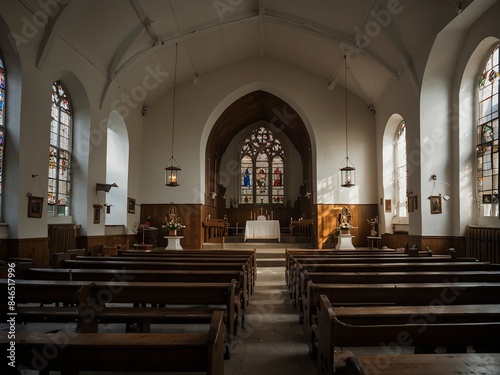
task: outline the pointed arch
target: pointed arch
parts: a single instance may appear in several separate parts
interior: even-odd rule
[[[52,93],[51,116],[50,134],[48,180],[48,191],[47,195],[48,213],[49,216],[70,216],[72,203],[71,194],[71,177],[73,142],[73,118],[71,102],[68,92],[61,81],[55,81],[52,85]]]

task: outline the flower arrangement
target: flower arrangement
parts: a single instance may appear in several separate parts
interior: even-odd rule
[[[179,230],[186,227],[183,225],[178,217],[171,217],[169,218],[165,217],[165,224],[162,225],[163,230],[164,229],[171,230]]]
[[[342,223],[339,227],[340,230],[350,230],[352,227],[353,226],[348,223]]]

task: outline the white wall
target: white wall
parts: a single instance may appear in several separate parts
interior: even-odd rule
[[[12,77],[23,76],[8,95],[22,103],[9,103],[8,138],[6,150],[5,216],[9,226],[9,236],[17,238],[46,237],[49,220],[45,212],[41,219],[26,218],[27,194],[34,185],[31,175],[38,173],[43,191],[34,194],[46,194],[51,83],[57,79],[62,79],[74,101],[74,110],[78,117],[74,150],[78,162],[73,173],[76,180],[72,220],[82,225],[83,234],[94,235],[104,234],[104,222],[93,224],[93,202],[95,195],[95,183],[106,180],[106,130],[110,112],[117,110],[126,124],[130,145],[129,152],[128,185],[122,188],[139,203],[204,203],[204,165],[206,141],[217,118],[235,100],[252,91],[263,90],[279,97],[295,108],[304,122],[312,142],[313,176],[316,181],[315,202],[327,204],[357,203],[362,204],[378,203],[384,196],[382,178],[382,143],[385,127],[390,117],[397,112],[407,123],[409,164],[414,168],[409,175],[408,185],[419,197],[419,209],[410,215],[410,234],[451,235],[463,233],[463,226],[471,217],[467,212],[468,203],[452,212],[444,205],[442,215],[430,215],[425,199],[430,192],[429,176],[434,173],[457,190],[462,172],[454,165],[463,133],[449,131],[450,113],[459,106],[459,92],[465,69],[478,45],[487,37],[500,37],[499,4],[495,5],[471,27],[468,33],[453,32],[440,34],[446,48],[432,48],[436,40],[429,40],[412,59],[413,67],[406,67],[398,79],[394,79],[375,103],[376,115],[371,115],[366,103],[349,95],[349,156],[357,170],[357,187],[346,189],[339,187],[339,167],[345,156],[344,89],[337,86],[334,91],[327,90],[328,82],[293,65],[265,57],[249,59],[201,76],[198,86],[186,81],[178,87],[175,127],[175,156],[182,168],[181,187],[172,189],[164,186],[164,169],[171,155],[172,91],[149,104],[147,116],[141,116],[141,104],[139,100],[124,102],[122,96],[129,94],[115,82],[111,82],[105,103],[100,103],[107,84],[107,74],[63,40],[57,37],[50,49],[50,56],[41,67],[35,66],[44,33],[38,32],[19,45],[11,46],[9,38],[9,30],[22,35],[23,19],[34,16],[19,2],[12,2],[0,25],[3,32],[0,44],[3,53],[16,54],[5,59]],[[127,214],[128,233],[141,214],[138,208],[135,214]],[[476,1],[462,13],[473,11],[476,4],[493,3]],[[454,191],[450,203],[458,205],[458,191]],[[428,145],[432,145],[432,152],[425,151]],[[378,215],[383,218],[383,205]],[[422,86],[422,96],[418,90]]]
[[[376,178],[374,127],[374,120],[365,103],[354,97],[349,97],[349,155],[357,170],[358,186],[350,189],[339,188],[339,167],[345,156],[345,110],[343,89],[339,87],[332,92],[327,89],[327,83],[297,67],[266,58],[259,58],[244,61],[230,66],[226,69],[213,72],[204,76],[196,86],[189,82],[179,86],[176,93],[176,114],[174,155],[182,169],[182,188],[166,189],[163,185],[163,170],[171,155],[171,92],[148,106],[148,114],[144,118],[142,180],[151,181],[140,190],[142,202],[153,203],[173,202],[178,203],[202,203],[204,194],[204,152],[209,133],[219,115],[234,101],[244,95],[255,90],[267,91],[281,98],[295,108],[306,125],[312,141],[314,165],[317,180],[316,195],[318,203],[375,203],[377,198],[376,190],[367,189],[358,190],[360,186],[370,185]]]

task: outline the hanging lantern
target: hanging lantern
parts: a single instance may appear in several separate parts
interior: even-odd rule
[[[165,168],[165,186],[167,186],[174,187],[179,186],[179,173],[181,169],[178,165],[174,165],[174,162],[177,163],[173,156],[170,160],[171,163],[170,166]]]
[[[346,157],[340,169],[341,175],[341,186],[349,188],[355,186],[355,172],[356,168],[354,166],[350,161],[348,155],[348,124],[347,117],[348,113],[347,98],[347,64],[346,55],[344,55],[345,85],[344,83],[345,89],[345,129],[346,151]]]
[[[341,169],[340,167],[341,175],[341,186],[344,187],[351,187],[355,185],[355,171],[356,169],[349,160],[347,156],[343,164],[344,165]]]
[[[172,135],[171,139],[172,145],[172,155],[170,159],[170,166],[165,168],[165,186],[174,187],[179,186],[179,173],[181,169],[178,164],[173,155],[174,144],[175,116],[176,83],[177,65],[178,45],[176,42],[175,49],[175,64],[173,84],[173,97],[172,120]]]

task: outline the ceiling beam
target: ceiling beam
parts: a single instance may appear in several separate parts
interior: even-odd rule
[[[394,67],[382,58],[366,48],[362,49],[358,48],[354,43],[354,38],[350,35],[328,27],[314,23],[309,20],[293,16],[283,13],[272,11],[268,9],[266,12],[266,19],[272,22],[284,23],[290,26],[302,28],[307,30],[318,36],[321,36],[339,45],[343,48],[348,48],[352,50],[369,61],[375,63],[383,68],[392,75],[397,77],[398,73],[398,69]]]
[[[265,53],[264,43],[265,45],[265,29],[263,20],[266,13],[265,2],[265,0],[259,0],[259,15],[258,30],[259,38],[258,42],[259,56],[263,57]]]
[[[59,35],[59,31],[61,30],[63,22],[61,21],[67,14],[68,18],[73,12],[70,10],[75,7],[75,2],[71,2],[66,3],[58,4],[58,12],[54,14],[47,15],[47,23],[44,32],[42,41],[38,50],[37,57],[36,66],[39,70],[43,70],[46,62]]]

